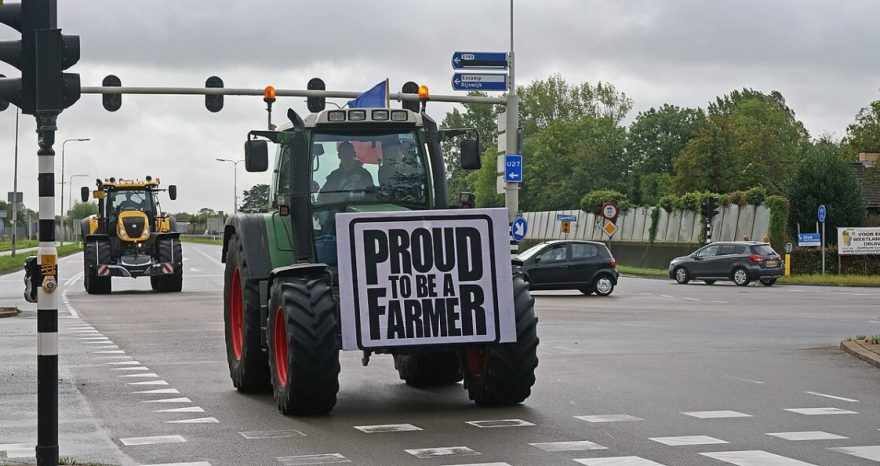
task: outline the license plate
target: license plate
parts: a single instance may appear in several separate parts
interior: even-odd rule
[[[770,267],[774,267],[777,266],[777,261],[775,260],[767,260],[766,262],[766,266]]]

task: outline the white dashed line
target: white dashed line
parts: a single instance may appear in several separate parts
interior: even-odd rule
[[[704,419],[729,418],[735,418],[752,417],[752,415],[747,414],[735,411],[727,411],[724,410],[720,411],[708,411],[686,412],[682,412],[681,414],[697,418]]]
[[[171,398],[152,400],[147,400],[141,402],[143,403],[191,403],[190,399],[186,397],[179,397],[177,398]]]
[[[751,450],[749,451],[735,451],[704,453],[699,453],[704,456],[740,466],[814,466],[812,464],[760,450]]]
[[[691,301],[700,301],[699,299],[695,298],[691,298],[685,297],[687,298],[683,298],[684,300]]]
[[[128,367],[121,367],[109,369],[112,371],[149,371],[150,369],[146,367],[142,366],[132,366]]]
[[[92,336],[88,337],[77,337],[77,340],[85,341],[94,340],[109,340],[109,338],[104,336]]]
[[[806,391],[805,393],[818,396],[824,397],[841,401],[849,402],[853,402],[854,403],[859,402],[859,400],[848,398],[842,397],[826,394],[815,392],[810,391]]]
[[[197,252],[210,260],[216,264],[221,267],[224,267],[224,264],[220,261],[201,250],[196,248],[190,248],[193,249]]]
[[[757,384],[763,384],[766,382],[754,380],[736,377],[728,376],[722,376],[725,378],[741,381],[746,382]]]
[[[800,432],[789,432],[767,433],[766,435],[792,441],[819,440],[831,440],[846,439],[849,437],[842,436],[821,431],[802,431]]]
[[[728,302],[726,301],[712,301],[712,303],[721,304],[728,304]]]
[[[507,419],[505,420],[490,420],[470,421],[466,421],[466,423],[480,428],[490,428],[513,427],[533,426],[536,424],[519,419]]]
[[[875,461],[880,461],[880,446],[855,446],[853,447],[847,447],[829,448],[829,450],[838,452],[857,457]]]
[[[141,465],[144,466],[211,466],[211,463],[204,461],[199,462],[195,462],[175,463],[165,463],[159,464]]]
[[[726,444],[730,442],[708,436],[702,435],[697,435],[694,436],[657,437],[651,438],[648,439],[650,440],[670,446],[686,446],[699,445],[722,444]]]
[[[627,456],[623,457],[614,457],[594,458],[574,459],[575,462],[589,466],[665,466],[661,463],[659,463],[636,456]]]
[[[126,383],[129,385],[160,385],[158,386],[168,385],[168,382],[163,380],[152,380],[152,381],[130,382]]]
[[[822,415],[845,414],[859,414],[856,412],[837,408],[829,407],[824,408],[809,408],[787,409],[784,410],[805,415]]]
[[[198,424],[217,423],[220,421],[213,417],[204,417],[202,418],[187,419],[183,420],[169,421],[164,422],[167,424]]]
[[[666,295],[660,295],[661,297],[666,298],[674,298],[674,296]]]
[[[368,433],[402,432],[407,431],[419,431],[423,429],[411,424],[389,424],[387,425],[376,425],[354,426],[354,428],[363,432]]]
[[[298,456],[280,457],[275,458],[283,465],[286,466],[293,466],[319,464],[348,463],[352,462],[342,455],[337,453],[333,453],[331,454],[305,455]]]
[[[158,410],[152,411],[158,413],[205,413],[204,409],[198,406],[193,406],[189,407],[175,408]]]
[[[405,449],[406,452],[418,458],[450,457],[451,456],[469,456],[480,455],[480,453],[464,446],[457,446],[453,447],[440,447],[416,449]]]
[[[110,350],[108,351],[97,351],[91,352],[94,354],[123,354],[126,352],[123,350]]]
[[[79,314],[75,311],[74,307],[69,303],[67,293],[67,288],[61,294],[61,299],[62,303],[67,309],[69,313],[72,318],[80,318]],[[71,283],[77,277],[75,276],[68,282]],[[82,273],[80,271],[80,276]]]
[[[307,435],[302,432],[297,430],[276,430],[274,431],[259,431],[239,432],[244,438],[249,440],[262,439],[267,439],[288,438]]]
[[[533,443],[528,444],[544,451],[552,452],[573,451],[602,450],[608,448],[601,445],[588,441],[568,441],[566,442],[555,442]]]
[[[623,414],[613,414],[611,415],[601,415],[579,416],[574,416],[575,418],[586,421],[592,423],[619,422],[623,422],[642,421],[643,419],[634,416]]]
[[[179,390],[175,388],[169,388],[165,389],[159,389],[131,392],[137,394],[180,394]]]
[[[145,445],[176,443],[183,443],[187,442],[185,438],[179,435],[170,435],[168,436],[138,437],[130,438],[121,438],[119,439],[122,444],[126,446]]]
[[[135,374],[130,374],[120,375],[116,377],[123,378],[153,378],[160,377],[155,373],[137,373]]]
[[[134,361],[120,361],[108,362],[102,364],[109,365],[140,365],[140,362],[136,361],[132,360]]]

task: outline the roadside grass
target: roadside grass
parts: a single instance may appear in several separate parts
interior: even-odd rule
[[[865,335],[859,335],[855,337],[848,338],[844,341],[850,341],[863,342],[867,344],[877,345],[880,344],[880,333],[869,337]]]
[[[31,255],[35,255],[36,250],[31,252],[14,256],[0,256],[0,274],[18,271],[23,269],[25,258]],[[57,248],[59,257],[61,257],[77,253],[82,251],[82,247],[77,244],[67,244],[63,246]]]
[[[222,245],[223,243],[222,237],[218,236],[203,236],[181,235],[179,239],[183,242],[206,244]]]
[[[34,240],[22,239],[16,239],[16,249],[20,249],[34,247],[38,246],[38,241]],[[0,241],[0,252],[6,251],[10,251],[12,244],[11,240],[6,240],[4,241]]]
[[[847,274],[843,275],[821,274],[798,274],[785,277],[779,277],[777,284],[802,285],[833,286],[876,287],[880,287],[880,276],[870,275],[857,275]],[[655,278],[659,277],[668,278],[668,271],[664,269],[631,267],[631,266],[618,265],[618,269],[620,273],[651,278]]]

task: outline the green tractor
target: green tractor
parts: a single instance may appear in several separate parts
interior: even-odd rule
[[[361,350],[365,366],[371,354],[391,354],[401,379],[411,386],[424,387],[463,382],[469,397],[479,405],[510,405],[522,402],[530,395],[537,365],[537,319],[527,283],[512,269],[506,212],[500,209],[467,209],[447,206],[447,185],[440,138],[463,134],[461,130],[444,131],[425,113],[408,109],[372,108],[320,110],[304,119],[288,109],[289,123],[272,131],[252,130],[245,144],[245,165],[250,173],[269,169],[269,144],[274,144],[275,156],[268,213],[238,213],[226,222],[223,241],[225,338],[231,379],[238,391],[249,393],[272,391],[283,414],[309,415],[327,413],[335,406],[339,387],[339,350]],[[478,138],[461,141],[461,164],[466,170],[480,167]],[[495,230],[494,249],[481,248],[489,211],[504,224]],[[502,272],[489,281],[468,277],[484,264]],[[414,289],[425,290],[421,299],[391,300],[391,294],[416,295]],[[409,222],[421,222],[419,228],[396,228]],[[413,280],[399,278],[411,272]]]

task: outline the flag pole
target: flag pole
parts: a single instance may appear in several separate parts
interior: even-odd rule
[[[385,98],[386,108],[390,108],[390,95],[389,78],[386,78],[385,83]]]

